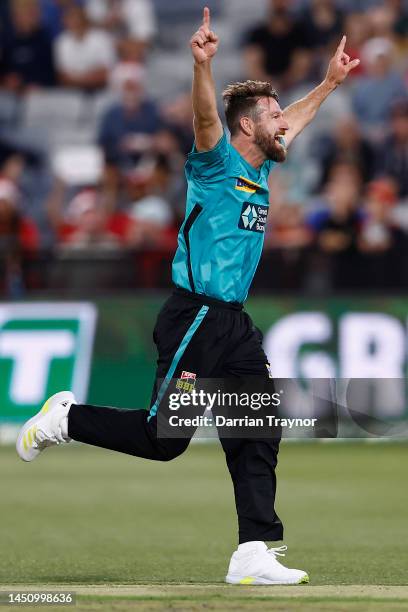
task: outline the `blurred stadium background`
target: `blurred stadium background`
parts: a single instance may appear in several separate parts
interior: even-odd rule
[[[201,19],[203,0],[1,0],[0,15],[0,442],[12,442],[18,425],[36,411],[49,394],[70,387],[81,401],[141,408],[148,405],[156,358],[151,338],[155,315],[171,287],[170,268],[185,202],[184,161],[193,141],[190,92],[192,62],[187,42]],[[207,0],[222,47],[214,65],[219,95],[227,82],[248,78],[270,79],[277,87],[283,107],[304,94],[323,78],[327,63],[343,32],[348,35],[347,52],[362,64],[324,104],[312,126],[292,145],[287,163],[272,172],[270,212],[264,253],[247,308],[265,335],[265,345],[275,376],[388,378],[402,381],[391,393],[373,394],[372,415],[407,422],[408,208],[408,2],[400,0]],[[197,446],[177,462],[171,477],[164,465],[153,466],[83,448],[24,472],[11,447],[0,449],[2,477],[0,582],[5,583],[100,582],[220,580],[234,539],[232,497],[219,449]],[[314,581],[324,583],[405,584],[403,521],[404,446],[326,447],[284,447],[280,485],[282,515],[288,516],[289,540],[301,552],[295,561],[308,567]],[[147,536],[153,520],[162,522],[159,541]],[[59,469],[68,477],[73,497],[60,487]],[[44,546],[52,566],[37,561],[38,546]],[[192,552],[208,541],[213,555]],[[47,517],[47,530],[37,528],[37,516]],[[15,537],[15,520],[21,525],[20,537]],[[404,609],[391,601],[384,609]],[[170,512],[157,505],[168,499]],[[94,515],[92,527],[81,518]],[[156,477],[161,494],[150,484]],[[379,573],[379,561],[390,571]],[[166,570],[157,564],[166,556]],[[143,526],[136,539],[135,523]],[[202,466],[209,472],[203,483]]]
[[[21,421],[57,389],[72,387],[80,399],[137,407],[147,407],[155,358],[151,336],[155,315],[171,285],[171,263],[185,203],[184,161],[193,141],[190,96],[192,62],[188,42],[202,15],[202,0],[5,0],[0,3],[0,322],[0,418],[3,423]],[[361,59],[361,67],[326,101],[313,124],[293,143],[288,161],[271,174],[271,205],[264,253],[247,307],[265,334],[265,344],[275,376],[392,378],[404,380],[407,368],[408,216],[408,3],[404,0],[252,0],[210,0],[214,26],[223,43],[215,64],[218,93],[230,81],[248,78],[270,79],[277,86],[283,107],[304,94],[324,77],[327,63],[343,32],[347,33],[347,53]],[[375,408],[397,418],[406,416],[406,398],[398,398]]]

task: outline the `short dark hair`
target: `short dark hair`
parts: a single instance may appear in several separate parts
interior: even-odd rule
[[[252,116],[255,120],[255,107],[260,98],[265,97],[273,98],[278,102],[279,100],[277,92],[269,82],[248,80],[244,82],[238,82],[228,85],[224,91],[223,96],[226,119],[228,127],[232,135],[238,131],[240,118],[244,116]]]

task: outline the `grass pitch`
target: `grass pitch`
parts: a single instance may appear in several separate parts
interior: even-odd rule
[[[77,610],[220,610],[357,610],[408,610],[408,528],[407,445],[346,443],[324,444],[301,444],[287,443],[282,445],[278,475],[278,511],[286,525],[285,543],[290,547],[283,563],[308,570],[312,584],[302,587],[231,587],[222,583],[230,555],[236,544],[236,522],[231,485],[221,448],[216,444],[191,446],[185,455],[170,463],[154,463],[79,445],[48,451],[32,464],[22,464],[12,448],[0,448],[1,495],[0,500],[0,590],[23,588],[71,589],[78,592]]]

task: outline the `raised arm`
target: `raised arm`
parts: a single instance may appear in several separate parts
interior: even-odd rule
[[[203,22],[201,26],[191,39],[190,43],[194,61],[194,70],[192,90],[192,101],[194,117],[194,130],[196,147],[198,151],[206,151],[212,149],[220,139],[223,133],[222,124],[218,114],[215,87],[211,67],[211,62],[218,49],[218,38],[214,32],[210,30],[210,8],[204,7]]]
[[[324,101],[346,78],[351,70],[359,65],[360,60],[356,59],[351,61],[349,56],[344,51],[346,40],[344,35],[337,49],[329,64],[326,76],[323,82],[314,89],[305,97],[287,107],[283,113],[285,119],[290,126],[285,135],[286,146],[288,146],[299,133],[312,121],[321,105]]]

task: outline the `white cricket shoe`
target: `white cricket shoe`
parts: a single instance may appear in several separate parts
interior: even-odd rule
[[[53,395],[44,404],[40,412],[25,423],[20,432],[17,440],[16,447],[17,452],[21,459],[27,462],[31,462],[47,447],[70,441],[68,434],[68,430],[67,417],[71,404],[76,403],[73,393],[65,391]]]
[[[233,554],[230,562],[226,582],[230,584],[253,585],[290,585],[305,584],[309,582],[309,577],[306,572],[299,570],[286,568],[277,560],[277,556],[284,556],[287,546],[268,549],[264,542],[258,541],[256,542],[249,542],[239,547]]]

